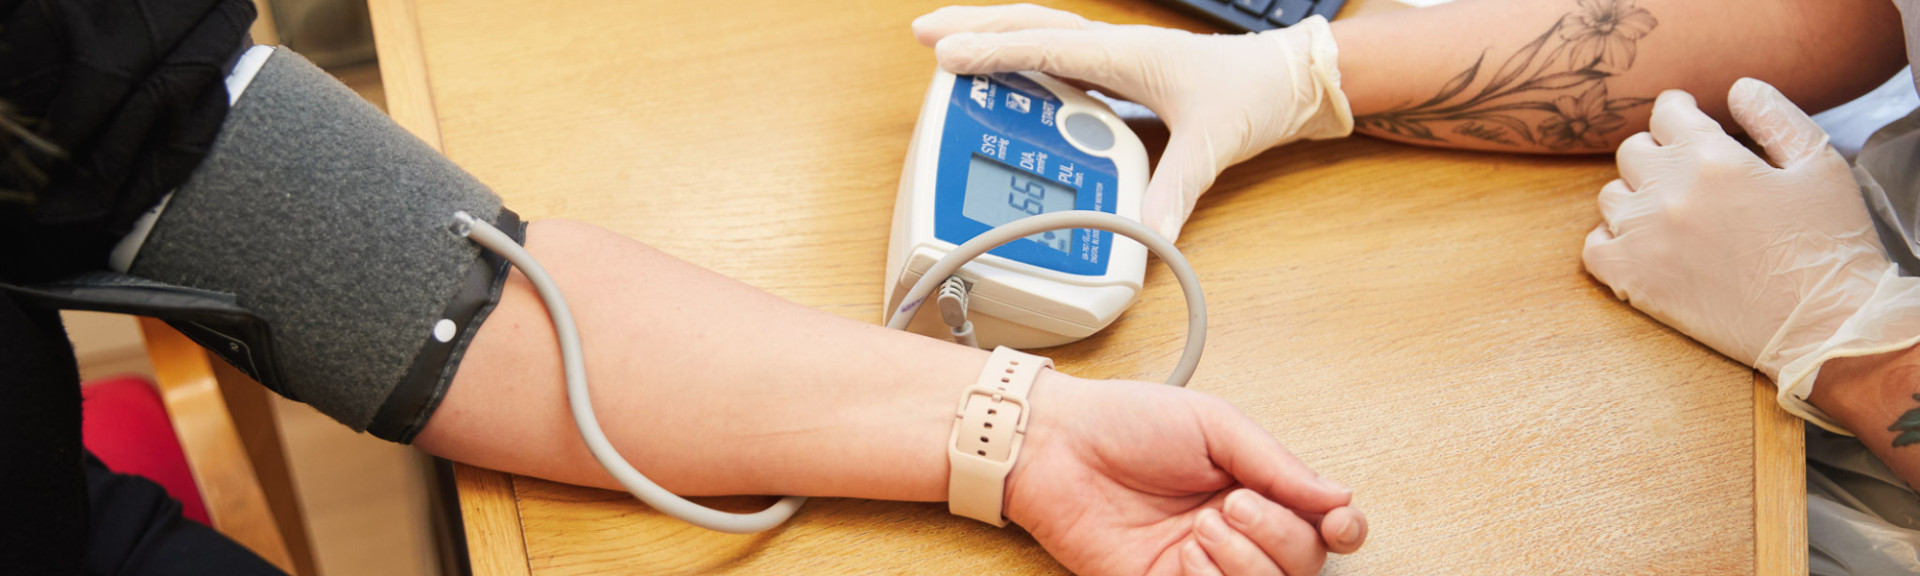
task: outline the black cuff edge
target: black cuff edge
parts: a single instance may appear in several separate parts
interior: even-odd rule
[[[405,376],[377,411],[366,431],[379,438],[402,444],[410,444],[423,428],[444,397],[471,341],[498,303],[511,268],[505,259],[487,250],[479,249],[478,265],[471,267],[461,289],[454,295],[441,317],[459,322],[462,328],[453,340],[443,343],[427,338]],[[517,214],[502,206],[493,224],[520,245],[524,245],[526,224]]]

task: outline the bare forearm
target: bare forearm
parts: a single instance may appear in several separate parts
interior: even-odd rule
[[[947,448],[960,393],[977,379],[989,353],[812,311],[681,261],[611,232],[576,222],[535,222],[526,243],[564,291],[579,322],[594,404],[612,444],[635,466],[671,492],[688,495],[775,494],[937,501],[948,497]],[[1351,506],[1351,491],[1314,473],[1251,419],[1222,402],[1187,389],[1134,382],[1089,382],[1041,369],[1028,396],[1026,442],[1005,481],[1003,515],[1020,523],[1054,556],[1078,574],[1137,574],[1190,553],[1231,565],[1287,566],[1297,574],[1316,573],[1327,551],[1352,552],[1365,540],[1365,518]],[[469,463],[572,483],[613,487],[612,481],[588,455],[567,412],[556,343],[546,312],[517,274],[471,346],[447,397],[415,442],[429,452]],[[1246,541],[1244,546],[1200,551],[1194,523],[1203,516]],[[1227,502],[1241,502],[1239,516],[1222,516]]]
[[[604,230],[574,222],[535,222],[529,230],[527,246],[555,278],[574,311],[581,331],[593,404],[611,441],[634,466],[667,489],[684,494],[790,494],[932,501],[946,496],[946,442],[959,392],[973,381],[987,353],[842,318],[791,303]],[[416,443],[431,453],[459,461],[571,483],[615,487],[584,447],[566,404],[557,344],[544,307],[517,271],[472,345],[446,398]]]
[[[1855,434],[1870,450],[1911,486],[1920,486],[1920,347],[1874,356],[1833,360],[1824,365],[1808,400]]]
[[[1652,98],[1665,89],[1683,89],[1695,95],[1704,111],[1726,123],[1725,95],[1732,82],[1745,75],[1769,81],[1807,110],[1823,110],[1865,92],[1892,75],[1905,62],[1899,16],[1885,0],[1840,0],[1833,2],[1755,2],[1747,0],[1561,0],[1542,2],[1515,0],[1464,0],[1438,7],[1386,13],[1336,22],[1333,27],[1340,50],[1341,83],[1352,103],[1357,131],[1379,137],[1431,145],[1522,152],[1609,152],[1628,136],[1645,129]]]

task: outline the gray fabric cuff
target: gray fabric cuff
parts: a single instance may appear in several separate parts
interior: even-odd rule
[[[307,403],[356,430],[374,428],[389,440],[406,441],[424,424],[455,371],[460,354],[495,301],[505,268],[487,263],[476,245],[448,231],[455,211],[496,222],[504,213],[517,231],[518,221],[487,188],[302,57],[278,48],[232,109],[210,155],[178,191],[156,223],[129,272],[166,283],[233,294],[238,304],[263,318],[271,328],[280,382],[266,383],[285,396]],[[451,339],[435,338],[442,320],[453,322]],[[423,354],[444,357],[443,364],[419,366]],[[383,408],[389,401],[412,400],[413,409]],[[474,302],[475,277],[485,279],[477,307]]]

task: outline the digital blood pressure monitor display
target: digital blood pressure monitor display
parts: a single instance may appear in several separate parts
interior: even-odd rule
[[[1030,79],[1017,75],[985,75],[964,77],[954,83],[947,105],[935,193],[935,237],[957,245],[990,228],[1027,216],[1072,209],[1115,212],[1117,175],[1113,161],[1079,149],[1062,134],[1062,100]],[[1104,275],[1111,246],[1112,233],[1092,230],[1065,230],[1040,234],[994,249],[992,254],[1052,270],[1079,275]],[[1099,143],[1111,148],[1112,130],[1102,125]]]
[[[916,125],[896,202],[888,259],[887,310],[900,306],[899,298],[941,257],[984,232],[1030,216],[1074,210],[1102,212],[1137,221],[1147,175],[1146,154],[1137,137],[1100,101],[1051,77],[1036,73],[960,76],[936,70]],[[1109,324],[1137,298],[1144,276],[1145,248],[1132,240],[1103,230],[1071,229],[1044,232],[1013,240],[962,266],[954,275],[967,283],[968,313],[981,345],[1027,348],[1061,344],[1084,338]],[[909,330],[945,338],[946,327],[938,314],[918,314]]]
[[[1068,186],[1051,184],[1034,174],[1024,172],[983,156],[975,154],[969,167],[964,198],[962,202],[962,216],[992,226],[998,226],[1026,216],[1073,209],[1077,191]],[[1069,238],[1070,231],[1057,229],[1025,238],[1064,253],[1068,252],[1071,245]]]

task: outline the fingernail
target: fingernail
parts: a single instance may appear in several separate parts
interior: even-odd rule
[[[1349,521],[1346,527],[1342,529],[1340,534],[1337,537],[1341,543],[1349,545],[1357,544],[1360,536],[1360,523],[1356,521]]]
[[[1192,573],[1206,573],[1208,566],[1208,558],[1203,550],[1197,542],[1189,541],[1183,547],[1183,559],[1188,568],[1188,571]]]
[[[1317,482],[1327,489],[1338,492],[1351,492],[1351,490],[1345,486],[1339,483],[1322,476],[1317,476]]]
[[[1165,199],[1159,195],[1148,195],[1143,203],[1140,216],[1142,223],[1152,228],[1155,232],[1165,236],[1166,230],[1164,225],[1166,220],[1165,216],[1168,212]]]
[[[1202,511],[1198,522],[1198,528],[1202,538],[1213,544],[1221,544],[1226,543],[1230,535],[1229,530],[1217,513],[1210,510]]]
[[[1176,237],[1177,231],[1182,225],[1183,219],[1178,210],[1170,208],[1162,212],[1156,231],[1171,242]]]
[[[1750,78],[1741,78],[1735,82],[1729,91],[1728,100],[1730,110],[1742,113],[1751,112],[1751,108],[1758,103],[1764,84]]]
[[[951,70],[957,73],[964,73],[969,70],[972,65],[972,61],[977,51],[975,35],[970,33],[962,33],[947,36],[934,45],[936,57],[942,64],[959,70]]]
[[[1245,491],[1239,491],[1229,496],[1227,500],[1227,514],[1235,523],[1244,526],[1251,526],[1259,520],[1261,512],[1253,501],[1253,495]]]

